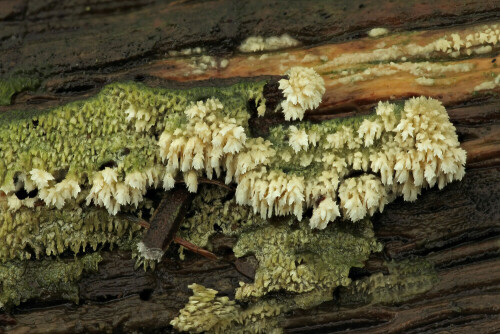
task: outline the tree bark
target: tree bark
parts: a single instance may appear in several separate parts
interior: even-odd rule
[[[242,77],[270,77],[274,83],[281,74],[278,61],[264,58],[260,68],[236,49],[247,36],[275,36],[287,33],[302,42],[302,47],[287,51],[299,60],[309,53],[328,53],[330,57],[364,47],[371,49],[376,42],[362,40],[368,30],[379,25],[396,32],[415,30],[422,40],[460,26],[488,22],[499,17],[500,5],[494,1],[445,0],[392,2],[388,1],[257,1],[235,2],[227,0],[205,1],[115,1],[20,1],[0,0],[0,79],[21,75],[39,78],[38,88],[15,93],[9,105],[0,106],[0,112],[31,108],[48,108],[93,95],[107,83],[123,80],[143,81],[148,84],[175,87],[225,84],[238,81]],[[474,58],[475,68],[468,77],[454,76],[457,84],[443,88],[416,87],[403,78],[386,88],[381,80],[353,87],[341,87],[327,80],[327,92],[319,110],[305,115],[308,120],[317,121],[366,113],[378,100],[392,98],[396,100],[415,95],[430,95],[443,100],[467,155],[467,171],[463,180],[449,185],[442,190],[425,190],[416,202],[408,203],[400,199],[387,206],[384,212],[373,217],[376,236],[385,249],[371,256],[363,269],[351,270],[351,278],[356,281],[378,273],[387,274],[386,261],[422,258],[435,266],[438,280],[430,290],[395,304],[346,302],[339,288],[333,300],[312,309],[290,312],[280,324],[286,332],[357,333],[465,333],[500,333],[500,127],[500,90],[497,86],[486,94],[475,94],[472,89],[484,79],[484,72],[500,73],[494,65],[498,49],[490,54]],[[130,252],[105,250],[97,273],[86,275],[79,283],[79,305],[71,304],[56,298],[25,303],[9,312],[0,312],[0,331],[15,333],[120,332],[173,332],[169,323],[192,295],[187,286],[194,282],[213,288],[232,298],[239,281],[251,282],[256,266],[254,257],[236,259],[231,250],[234,239],[217,234],[213,242],[219,261],[211,261],[194,254],[187,254],[184,261],[179,260],[177,251],[171,247],[154,271],[135,270]],[[214,67],[201,74],[190,73],[190,57],[170,57],[167,52],[198,47],[217,60],[228,59],[231,65],[226,72]],[[262,132],[266,125],[284,122],[281,118],[267,117],[251,125]],[[275,83],[265,94],[271,103],[280,99]]]

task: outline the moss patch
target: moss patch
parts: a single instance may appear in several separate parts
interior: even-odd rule
[[[361,267],[372,251],[381,251],[381,245],[376,242],[371,222],[365,220],[357,223],[338,223],[320,232],[311,230],[306,220],[297,225],[280,224],[267,226],[243,233],[234,248],[235,255],[239,257],[249,254],[254,254],[260,263],[253,284],[244,284],[236,291],[236,298],[241,299],[260,297],[272,291],[307,292],[318,288],[325,289],[348,285],[350,281],[348,275],[351,267]]]
[[[378,273],[354,282],[349,286],[340,290],[340,302],[344,305],[363,303],[362,304],[372,303],[391,304],[400,303],[410,299],[431,289],[438,279],[437,274],[432,264],[424,259],[418,258],[399,261],[392,261],[386,264],[390,273],[386,274]]]
[[[20,76],[14,76],[4,79],[0,79],[0,105],[10,105],[11,101],[13,95],[22,91],[34,89],[38,87],[40,83],[38,79]]]
[[[44,259],[40,261],[12,261],[6,264],[0,265],[0,307],[18,305],[22,302],[31,299],[56,297],[57,298],[63,298],[77,303],[79,299],[77,283],[82,275],[87,272],[97,271],[99,263],[102,259],[99,253],[94,253],[72,260],[48,259]]]

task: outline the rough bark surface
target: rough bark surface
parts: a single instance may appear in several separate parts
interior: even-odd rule
[[[495,1],[436,0],[395,2],[370,0],[336,1],[206,1],[196,0],[156,1],[76,0],[70,1],[0,0],[0,77],[23,74],[42,78],[38,90],[16,94],[10,106],[0,107],[0,112],[25,108],[45,108],[92,95],[105,84],[117,80],[129,79],[159,84],[148,64],[163,59],[168,51],[202,45],[213,56],[230,57],[244,38],[251,35],[276,36],[286,32],[306,45],[335,43],[357,38],[373,27],[382,25],[394,30],[432,29],[491,20],[500,17],[500,5]],[[437,271],[438,281],[430,290],[407,301],[392,305],[369,304],[347,305],[339,298],[309,310],[287,314],[281,325],[290,333],[332,333],[348,331],[352,333],[500,333],[500,148],[500,101],[496,95],[485,97],[450,101],[447,108],[468,156],[466,177],[442,190],[426,190],[413,204],[398,200],[373,218],[377,238],[384,244],[384,252],[371,255],[364,269],[351,271],[351,278],[358,279],[380,272],[386,272],[385,261],[422,257],[434,265]],[[120,332],[171,332],[170,321],[184,305],[191,293],[187,286],[195,281],[232,297],[239,281],[249,281],[255,266],[253,257],[236,259],[231,251],[232,239],[219,235],[214,242],[219,261],[211,261],[194,254],[187,254],[184,261],[179,261],[176,249],[170,249],[155,271],[134,270],[134,261],[127,252],[105,250],[98,272],[84,277],[79,284],[81,302],[77,305],[50,299],[24,304],[8,313],[0,313],[0,330],[13,333]],[[281,119],[268,119],[252,125],[256,130]],[[335,109],[327,117],[344,117],[353,114]],[[215,76],[207,82],[213,86],[236,79],[219,79]],[[189,86],[191,82],[162,81],[162,85]],[[271,100],[276,88],[267,93]]]

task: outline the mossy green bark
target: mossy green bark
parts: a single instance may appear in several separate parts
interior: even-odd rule
[[[121,162],[120,167],[124,172],[142,170],[160,162],[156,138],[166,128],[182,128],[187,121],[184,111],[191,103],[213,96],[219,99],[225,106],[226,116],[246,122],[250,116],[246,104],[253,99],[262,100],[262,91],[265,81],[256,83],[243,83],[225,87],[204,87],[182,90],[175,90],[160,88],[150,88],[141,84],[129,83],[118,83],[107,86],[96,96],[87,100],[74,102],[51,110],[33,111],[11,111],[0,114],[0,177],[0,187],[6,187],[13,183],[16,173],[26,173],[35,167],[53,173],[63,170],[80,181],[98,171],[103,165]],[[130,105],[140,106],[148,115],[149,131],[137,131],[134,123],[128,120],[125,111]]]
[[[434,284],[438,281],[438,276],[433,264],[422,258],[413,258],[400,261],[393,261],[386,263],[388,270],[388,274],[378,273],[356,281],[349,286],[340,289],[339,298],[342,305],[363,304],[394,304],[401,303],[410,299],[431,289]]]
[[[37,78],[33,78],[22,76],[12,76],[5,79],[0,79],[0,106],[5,105],[11,104],[11,100],[14,94],[27,90],[35,89],[39,86],[40,82]]]
[[[90,190],[88,183],[93,174],[109,164],[119,165],[123,171],[142,171],[160,162],[157,146],[157,137],[166,127],[181,128],[186,122],[184,111],[192,102],[215,96],[227,106],[227,115],[245,123],[249,120],[248,104],[249,100],[261,100],[264,81],[245,83],[224,87],[203,87],[181,90],[148,87],[133,83],[118,83],[107,86],[95,97],[48,110],[26,111],[11,111],[0,114],[0,262],[5,263],[0,269],[0,275],[6,280],[0,289],[2,303],[14,304],[34,298],[44,293],[45,283],[52,286],[52,292],[58,291],[76,301],[78,293],[70,283],[63,283],[71,273],[71,281],[78,280],[83,270],[74,275],[76,264],[86,262],[87,254],[73,264],[43,256],[57,256],[67,251],[80,255],[90,245],[94,251],[101,245],[120,245],[136,254],[135,244],[142,233],[140,226],[121,216],[112,216],[103,208],[85,203]],[[25,180],[33,168],[46,170],[55,176],[57,182],[70,176],[82,185],[82,190],[76,198],[67,201],[61,210],[41,202],[27,204],[36,194],[26,193],[21,197]],[[148,112],[149,122],[153,126],[147,131],[138,131],[133,121],[127,120],[125,110],[131,104],[139,105]],[[137,206],[131,205],[121,208],[125,212],[137,216],[152,213],[152,201],[146,197]],[[20,196],[23,205],[12,211],[4,194]],[[28,265],[33,275],[25,276],[26,283],[15,285],[17,276]],[[25,286],[33,277],[42,279],[40,285],[30,290]],[[48,275],[53,270],[57,270],[61,274]]]
[[[61,298],[78,303],[79,299],[79,291],[77,283],[81,277],[83,273],[97,271],[99,263],[102,259],[98,252],[90,254],[72,260],[52,259],[46,258],[39,261],[14,261],[4,264],[0,264],[0,308],[6,306],[18,305],[22,302],[43,297],[48,298],[52,296],[57,299]]]

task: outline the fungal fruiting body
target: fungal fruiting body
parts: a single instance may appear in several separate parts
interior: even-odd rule
[[[245,309],[226,296],[216,297],[218,291],[210,289],[198,284],[192,284],[188,287],[193,290],[193,294],[178,316],[169,323],[178,330],[194,333],[273,333],[282,333],[278,320],[284,314],[293,310],[310,308],[332,299],[332,290],[317,289],[311,292],[296,295],[285,298],[273,298],[252,303]]]
[[[286,73],[289,79],[283,79],[279,81],[279,87],[282,91],[285,99],[281,104],[286,121],[291,120],[302,119],[306,110],[311,110],[317,108],[325,91],[325,84],[323,78],[311,68],[301,67],[293,67]]]
[[[57,255],[69,250],[78,253],[90,245],[95,250],[102,244],[128,245],[134,254],[140,254],[140,225],[129,222],[117,213],[123,212],[138,216],[153,213],[153,204],[146,194],[150,188],[172,189],[177,181],[183,180],[189,192],[198,192],[200,177],[223,178],[226,184],[236,183],[236,191],[231,203],[236,209],[230,210],[229,221],[221,225],[224,232],[240,237],[234,251],[239,256],[254,253],[259,262],[254,283],[242,284],[236,292],[237,299],[252,301],[270,292],[283,290],[301,294],[294,297],[293,306],[276,301],[268,311],[271,316],[303,306],[302,293],[318,293],[318,287],[330,291],[335,287],[349,285],[348,273],[351,266],[360,266],[370,253],[381,248],[374,237],[370,221],[366,219],[401,194],[405,200],[415,200],[421,189],[437,185],[441,188],[449,182],[463,178],[466,153],[459,146],[455,131],[441,102],[425,97],[412,98],[403,103],[380,102],[371,115],[313,123],[305,121],[271,127],[266,137],[253,136],[250,130],[251,105],[262,116],[266,110],[264,92],[265,81],[223,87],[207,87],[176,91],[135,84],[113,84],[91,99],[45,111],[0,113],[0,261],[4,262],[44,255]],[[324,92],[324,83],[318,73],[306,68],[293,68],[279,84],[285,98],[281,105],[286,120],[301,120],[306,111],[318,107]],[[242,323],[269,307],[269,302],[255,303],[247,310],[241,310],[228,300],[219,300],[209,290],[208,308],[222,316],[212,325]],[[202,229],[199,246],[206,244],[215,223],[208,224],[205,217],[197,222],[191,217],[187,223],[193,232]],[[275,215],[288,216],[287,223],[270,226],[266,219]],[[323,229],[337,219],[337,224],[319,234],[310,228]],[[295,219],[301,220],[310,207],[313,215],[294,225]],[[190,326],[188,313],[177,327]],[[17,301],[8,296],[1,303]],[[19,196],[21,189],[29,196]]]
[[[368,36],[373,37],[379,37],[385,35],[389,33],[389,30],[386,28],[373,28],[368,32]]]

